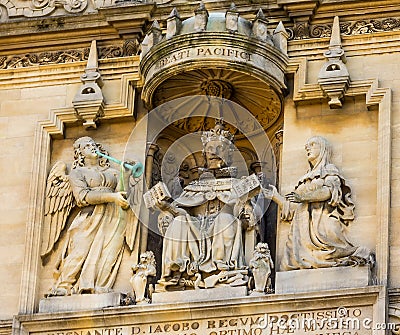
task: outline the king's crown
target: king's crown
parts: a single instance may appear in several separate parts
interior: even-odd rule
[[[212,129],[208,131],[204,131],[202,134],[201,139],[204,147],[208,142],[217,140],[221,141],[225,141],[227,140],[231,142],[233,142],[234,138],[234,136],[230,131],[226,130],[225,129],[225,124],[223,120],[218,118],[215,122],[215,127]]]

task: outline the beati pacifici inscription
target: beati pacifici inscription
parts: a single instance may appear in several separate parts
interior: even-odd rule
[[[225,318],[209,319],[207,320],[203,319],[141,324],[135,324],[118,327],[104,328],[92,328],[73,330],[56,331],[44,333],[40,335],[128,335],[151,334],[174,335],[271,335],[294,334],[329,335],[356,335],[371,334],[376,327],[372,319],[372,312],[370,308],[364,306],[362,307],[353,307],[349,308],[341,307],[330,309],[313,310],[278,313],[273,312],[248,316],[229,316]]]
[[[223,58],[234,59],[241,61],[251,61],[252,54],[248,52],[241,49],[236,48],[232,48],[213,46],[205,46],[184,50],[178,51],[173,53],[166,57],[160,59],[157,63],[156,68],[158,69],[162,68],[167,65],[187,59],[191,58],[195,58],[210,57],[215,56],[219,58]]]

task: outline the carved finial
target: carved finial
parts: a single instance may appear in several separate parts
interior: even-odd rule
[[[98,68],[98,56],[97,49],[96,40],[92,40],[91,45],[87,63],[86,70],[97,70]]]
[[[324,53],[324,55],[328,60],[321,69],[318,78],[318,82],[322,90],[330,98],[329,104],[330,108],[342,108],[342,100],[350,83],[350,78],[349,73],[345,65],[346,60],[345,58],[344,51],[341,44],[339,19],[336,15],[333,22],[331,39],[330,40],[329,50]]]
[[[283,21],[280,21],[277,26],[274,32],[275,33],[287,33],[287,32],[282,22]]]
[[[166,39],[168,39],[179,34],[180,31],[182,26],[182,22],[180,18],[179,13],[176,8],[174,8],[167,19],[167,26]]]
[[[263,12],[261,8],[260,8],[253,22],[253,24],[252,31],[254,36],[258,39],[264,42],[268,42],[269,44],[273,45],[272,38],[269,34],[267,29],[268,21]]]
[[[179,12],[178,11],[176,7],[174,7],[171,12],[168,18],[168,19],[171,18],[176,18],[174,17],[180,18]]]
[[[157,20],[154,20],[154,21],[151,27],[151,30],[155,29],[160,30],[161,30],[160,26]]]
[[[234,2],[232,2],[230,6],[228,11],[232,11],[236,12],[237,10],[236,6]]]
[[[196,14],[198,13],[196,12],[207,11],[204,3],[202,2],[204,1],[200,1],[199,6],[195,11],[195,15]]]
[[[337,16],[334,17],[331,36],[329,49],[330,48],[340,48],[342,47],[340,33],[339,17]]]
[[[148,34],[148,41],[147,39],[148,47],[149,49],[160,42],[162,38],[162,31],[159,24],[157,20],[154,20]]]
[[[101,89],[103,85],[100,73],[98,71],[98,58],[96,42],[94,39],[91,44],[87,65],[85,69],[85,73],[80,77],[83,84],[75,96],[72,102],[76,112],[77,118],[83,120],[83,126],[86,128],[97,128],[96,122],[100,117],[104,116],[104,98]]]
[[[287,55],[287,42],[289,37],[289,33],[286,30],[282,22],[283,21],[280,21],[273,33],[273,37],[274,45],[280,49],[283,53]]]
[[[234,33],[238,31],[238,22],[239,14],[236,7],[234,3],[232,2],[230,7],[227,11],[225,16],[226,28],[229,32]]]
[[[256,19],[258,19],[267,20],[262,9],[260,8],[257,13],[256,15]]]
[[[204,3],[201,1],[198,8],[195,11],[195,15],[194,30],[197,31],[205,31],[207,26],[209,13],[205,7]]]

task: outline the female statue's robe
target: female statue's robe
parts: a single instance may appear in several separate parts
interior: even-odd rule
[[[285,271],[299,269],[328,267],[346,265],[364,264],[369,260],[370,251],[363,247],[356,247],[346,238],[344,229],[354,218],[354,205],[351,199],[350,189],[336,167],[328,162],[322,157],[319,163],[300,179],[295,189],[296,194],[305,195],[324,187],[329,189],[331,196],[329,200],[297,203],[284,202],[281,214],[282,219],[291,221],[291,227],[281,263],[281,269]]]

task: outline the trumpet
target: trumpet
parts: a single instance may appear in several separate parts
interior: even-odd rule
[[[144,170],[143,164],[139,162],[137,162],[133,165],[129,164],[130,163],[123,162],[115,158],[100,152],[101,151],[96,150],[96,154],[99,156],[103,157],[119,165],[123,165],[126,168],[132,171],[132,176],[136,178],[141,176],[143,174]]]

